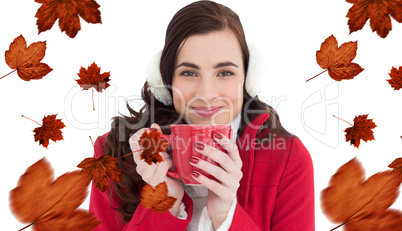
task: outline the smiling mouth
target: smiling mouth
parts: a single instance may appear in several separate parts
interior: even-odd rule
[[[192,107],[190,108],[194,111],[199,115],[203,117],[210,117],[217,113],[217,112],[221,110],[222,106],[220,107]]]

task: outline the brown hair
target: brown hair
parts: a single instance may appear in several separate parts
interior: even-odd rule
[[[151,123],[156,123],[160,125],[163,133],[170,134],[169,125],[173,123],[186,123],[175,110],[173,105],[167,106],[157,100],[150,90],[146,81],[142,89],[142,100],[146,103],[138,112],[133,109],[126,103],[131,116],[122,116],[113,118],[111,130],[106,139],[105,154],[113,156],[120,160],[119,166],[122,170],[123,176],[123,182],[114,184],[113,190],[119,198],[120,204],[117,209],[122,216],[124,221],[128,222],[134,213],[139,203],[139,198],[141,189],[144,183],[141,177],[136,171],[136,165],[132,157],[121,158],[122,156],[131,152],[128,140],[135,132],[144,127],[150,127]],[[167,27],[165,45],[162,52],[160,64],[160,70],[164,84],[168,89],[172,97],[171,85],[174,72],[174,68],[180,44],[192,35],[199,34],[206,34],[210,32],[229,29],[234,33],[238,40],[242,50],[245,73],[247,73],[249,57],[249,53],[243,28],[239,18],[236,13],[227,7],[212,1],[207,1],[203,0],[192,3],[179,10],[174,16]],[[269,118],[263,123],[263,128],[269,128],[270,133],[276,133],[286,137],[292,137],[293,135],[286,131],[282,126],[279,120],[279,116],[273,108],[267,104],[259,100],[258,96],[252,98],[243,87],[243,98],[242,113],[240,127],[237,134],[239,138],[243,133],[248,123],[254,119],[261,112],[269,113]]]

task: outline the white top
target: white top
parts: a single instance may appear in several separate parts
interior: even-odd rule
[[[208,196],[208,190],[205,186],[182,185],[185,191],[193,201],[193,215],[192,219],[189,224],[187,231],[212,231],[214,230],[211,219],[207,211],[207,207],[206,207]],[[229,230],[233,218],[235,207],[236,207],[237,199],[235,198],[228,212],[226,219],[222,224],[216,231],[225,231]],[[233,134],[232,139],[236,143],[237,133],[240,125],[241,115],[241,110],[236,118],[232,121],[231,125]],[[177,217],[181,219],[187,219],[188,215],[185,210],[185,206],[183,201],[180,206],[179,212]]]

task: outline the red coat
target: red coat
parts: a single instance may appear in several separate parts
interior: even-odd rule
[[[237,144],[243,164],[242,169],[243,174],[237,194],[237,204],[230,230],[237,231],[251,230],[278,231],[310,231],[315,230],[314,207],[314,185],[312,160],[309,153],[302,143],[299,138],[284,139],[280,136],[276,136],[269,144],[260,144],[255,142],[255,137],[262,137],[267,130],[259,130],[262,124],[268,118],[268,114],[261,114],[248,125],[242,136],[238,139]],[[188,220],[181,220],[167,212],[161,214],[151,211],[138,227],[137,223],[150,211],[139,204],[130,222],[124,224],[117,211],[109,206],[109,192],[103,193],[92,186],[89,210],[103,221],[95,230],[170,230],[185,230],[192,217],[193,204],[191,199],[186,193],[182,200],[185,205],[188,216]],[[98,158],[102,155],[106,134],[95,141],[95,157]],[[118,207],[118,202],[115,198],[111,203],[114,208]]]

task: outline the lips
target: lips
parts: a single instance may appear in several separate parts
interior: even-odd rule
[[[217,113],[222,107],[192,107],[193,110],[198,114],[203,117],[210,117]]]

